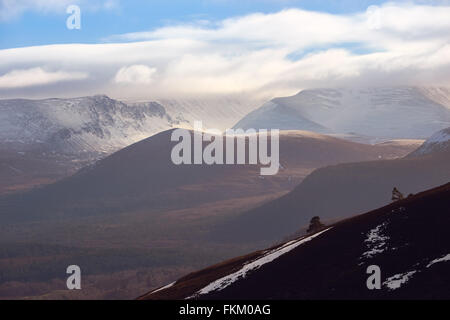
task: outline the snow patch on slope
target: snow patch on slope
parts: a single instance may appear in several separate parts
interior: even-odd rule
[[[387,279],[383,284],[390,290],[395,290],[399,288],[403,285],[406,284],[417,271],[410,271],[408,272],[394,275],[394,276],[387,278]]]
[[[173,282],[169,284],[153,291],[150,293],[153,294],[160,291],[167,289],[173,286],[176,282]]]
[[[411,156],[425,155],[437,152],[442,152],[450,149],[450,127],[433,134],[428,140],[427,139],[422,146],[412,153],[411,152]]]
[[[368,258],[372,258],[377,255],[385,251],[386,249],[387,240],[389,240],[389,236],[383,234],[383,233],[389,223],[385,222],[372,229],[367,233],[365,242],[368,250],[363,253],[361,257]]]
[[[445,262],[446,261],[450,261],[450,254],[448,254],[446,255],[441,258],[436,259],[430,262],[426,267],[428,268],[437,263]]]
[[[386,281],[382,284],[384,285],[390,290],[394,290],[398,289],[404,285],[410,280],[411,280],[414,274],[419,273],[424,271],[423,269],[421,270],[412,270],[404,273],[400,273],[386,279]],[[446,261],[450,261],[450,254],[447,254],[440,258],[432,260],[431,262],[427,264],[426,268],[428,268],[437,263],[446,262]]]
[[[311,236],[303,238],[299,240],[295,240],[288,242],[282,246],[278,248],[269,251],[262,256],[262,257],[244,265],[239,271],[233,273],[216,280],[186,299],[191,299],[201,295],[216,291],[220,291],[224,289],[232,284],[238,280],[246,277],[249,272],[259,269],[260,267],[273,261],[283,255],[291,251],[301,245],[315,238],[325,232],[332,228],[328,228]]]

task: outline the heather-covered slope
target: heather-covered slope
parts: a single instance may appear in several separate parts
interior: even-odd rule
[[[381,206],[390,201],[392,189],[396,187],[406,196],[411,193],[416,193],[442,184],[450,181],[450,149],[442,150],[419,155],[415,152],[405,158],[388,160],[346,163],[320,168],[313,172],[288,194],[242,214],[219,226],[211,234],[211,239],[215,239],[235,241],[251,241],[256,240],[277,241],[308,223],[310,218],[317,215],[326,220],[347,217],[365,212]]]

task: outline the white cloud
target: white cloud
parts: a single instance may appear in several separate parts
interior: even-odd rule
[[[388,4],[381,7],[370,6],[367,12],[350,15],[338,15],[295,9],[291,9],[272,14],[262,14],[258,13],[236,18],[232,18],[220,21],[210,28],[206,28],[202,25],[182,25],[165,27],[146,32],[137,32],[114,36],[111,39],[135,41],[162,39],[188,39],[201,41],[222,42],[226,41],[247,46],[266,46],[301,49],[313,46],[336,44],[347,42],[358,42],[370,46],[378,45],[389,46],[390,42],[402,43],[428,36],[439,36],[449,40],[450,21],[449,17],[450,7],[399,5]],[[374,10],[378,19],[377,28],[373,28]]]
[[[18,70],[14,70],[0,76],[0,88],[20,88],[33,86],[50,84],[58,82],[73,80],[80,80],[85,79],[89,76],[85,73],[79,72],[70,72],[60,71],[52,72],[46,71],[38,67],[36,68]]]
[[[130,66],[122,67],[117,73],[115,77],[115,83],[139,84],[149,84],[153,81],[153,77],[157,70],[155,68],[151,68],[145,65],[132,65]]]
[[[338,15],[294,9],[286,10],[271,14],[256,14],[205,23],[169,26],[149,31],[116,36],[111,39],[141,42],[109,43],[86,45],[76,44],[43,46],[0,50],[0,74],[11,70],[45,66],[52,70],[79,70],[93,75],[88,79],[71,85],[63,91],[78,95],[102,92],[116,97],[139,98],[171,97],[181,95],[248,93],[270,96],[293,93],[305,87],[316,87],[354,85],[450,85],[450,7],[407,4],[387,4],[375,9],[380,18],[374,28],[371,14],[364,12],[347,15]],[[38,93],[47,96],[61,95],[61,86],[50,85]],[[10,93],[0,91],[0,96],[11,95],[28,95],[31,91],[23,90]]]

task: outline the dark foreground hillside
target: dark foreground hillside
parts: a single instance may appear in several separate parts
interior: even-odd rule
[[[222,263],[189,275],[162,289],[145,294],[139,299],[351,299],[450,299],[450,183],[445,185],[416,195],[362,215],[340,222],[319,233],[301,238],[267,250],[257,252]],[[369,276],[366,269],[372,265],[378,266],[381,271],[381,289],[368,290],[366,282]]]
[[[301,226],[305,226],[313,216],[319,216],[324,220],[340,218],[340,220],[364,213],[383,206],[390,200],[392,188],[396,187],[406,195],[423,191],[442,185],[450,181],[450,148],[444,152],[436,152],[392,160],[370,161],[347,163],[319,168],[309,175],[297,186],[284,196],[247,211],[217,227],[211,231],[210,240],[216,240],[241,241],[270,240],[274,242],[278,241],[288,234],[292,234]]]

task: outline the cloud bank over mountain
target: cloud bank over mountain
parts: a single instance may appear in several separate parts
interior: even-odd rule
[[[71,96],[104,93],[116,98],[146,99],[205,94],[230,94],[245,93],[268,96],[294,94],[301,88],[316,87],[398,85],[425,85],[450,86],[450,7],[444,3],[437,6],[424,4],[388,3],[381,6],[371,6],[366,11],[349,14],[335,14],[295,9],[288,9],[268,14],[257,13],[215,21],[204,20],[181,24],[173,24],[147,31],[113,35],[97,44],[65,44],[6,49],[0,51],[0,97],[28,97]],[[33,80],[38,72],[42,81]],[[14,82],[8,81],[13,76]]]

